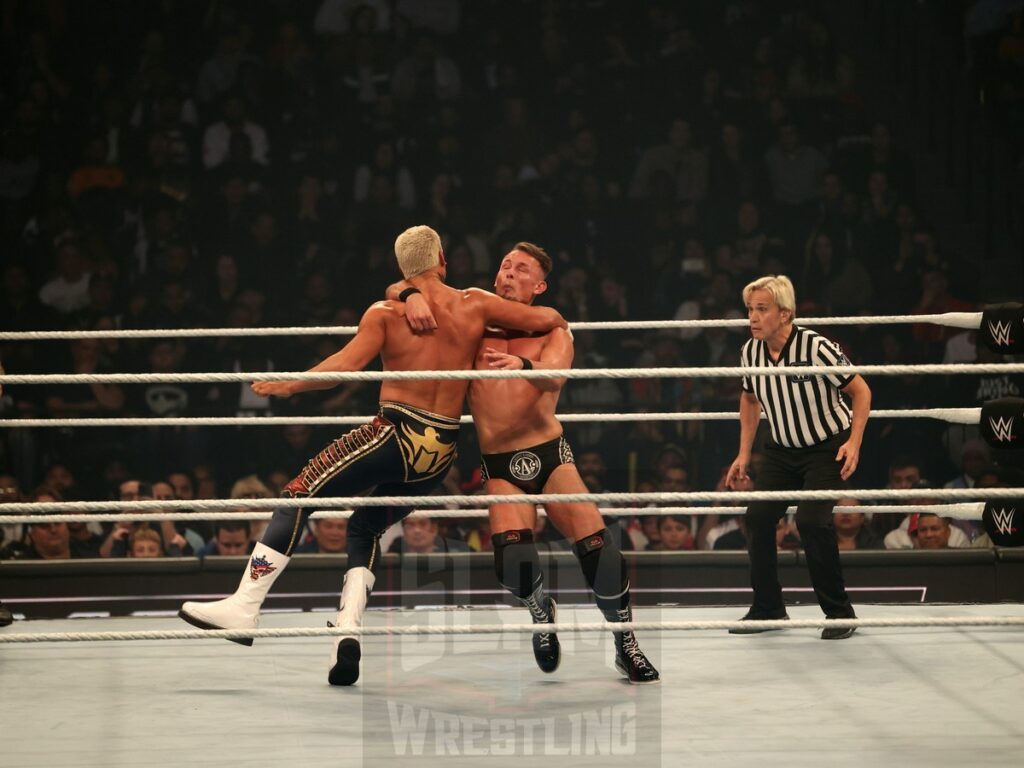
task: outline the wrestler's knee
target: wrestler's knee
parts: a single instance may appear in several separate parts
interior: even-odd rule
[[[531,529],[521,529],[501,532],[492,536],[495,573],[500,584],[519,598],[526,599],[534,590],[541,577],[539,556]]]
[[[347,530],[348,539],[374,539],[380,537],[386,530],[388,526],[386,522],[382,523],[378,516],[365,509],[355,510],[349,519]]]

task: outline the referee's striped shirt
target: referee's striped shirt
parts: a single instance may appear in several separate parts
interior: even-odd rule
[[[766,415],[774,441],[783,447],[802,448],[819,444],[850,427],[852,419],[851,409],[839,391],[855,377],[840,371],[835,374],[812,376],[795,374],[782,376],[744,376],[742,382],[743,390],[756,396]],[[776,362],[771,359],[766,341],[751,338],[741,349],[741,367],[847,366],[851,364],[837,344],[813,331],[795,325]]]

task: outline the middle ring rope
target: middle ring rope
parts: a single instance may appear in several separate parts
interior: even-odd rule
[[[355,425],[367,423],[373,416],[235,416],[231,417],[145,417],[0,419],[0,427],[141,427],[164,426],[221,426],[244,425],[266,426],[287,425]],[[566,423],[656,421],[676,421],[681,422],[738,420],[739,412],[637,412],[633,413],[580,413],[558,414],[559,421]],[[870,411],[871,418],[930,418],[956,424],[974,425],[980,423],[982,408],[929,408],[925,409],[883,409]],[[460,418],[462,424],[474,423],[472,416],[465,415]]]
[[[263,499],[143,500],[132,501],[14,502],[3,505],[4,512],[11,514],[41,512],[89,512],[109,510],[138,511],[167,509],[194,510],[203,509],[269,509],[282,508],[419,507],[488,505],[507,503],[522,504],[525,496],[519,494],[482,494],[476,495],[321,497]],[[950,489],[863,489],[855,492],[831,490],[685,492],[539,494],[528,496],[531,503],[605,502],[627,504],[672,502],[735,502],[739,500],[760,501],[827,501],[853,494],[861,501],[889,499],[916,499],[941,497],[974,501],[978,499],[1014,499],[1024,497],[1024,487],[1001,488]]]

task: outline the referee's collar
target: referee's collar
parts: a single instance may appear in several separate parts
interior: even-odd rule
[[[762,341],[766,349],[766,358],[771,365],[777,366],[785,363],[790,348],[795,338],[801,330],[796,324],[792,324],[792,330],[780,351],[777,360],[773,360],[767,341]]]

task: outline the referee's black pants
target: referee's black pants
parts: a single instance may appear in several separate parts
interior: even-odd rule
[[[796,520],[816,597],[824,614],[832,618],[854,617],[854,613],[845,589],[833,519],[834,501],[800,501],[797,506]],[[815,446],[807,448],[787,448],[770,441],[764,452],[764,459],[756,478],[756,489],[766,491],[797,490],[840,490],[846,486],[840,475],[842,463],[835,460],[838,448],[850,438],[847,430]],[[789,505],[786,501],[752,502],[745,513],[751,570],[751,583],[754,594],[752,612],[755,616],[780,617],[785,608],[777,572],[776,527]]]

